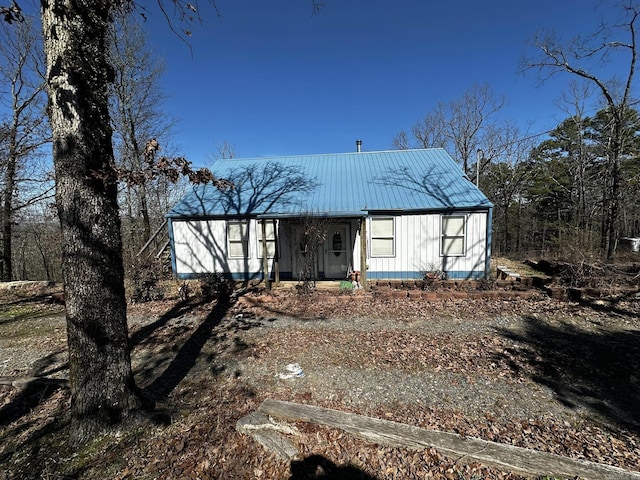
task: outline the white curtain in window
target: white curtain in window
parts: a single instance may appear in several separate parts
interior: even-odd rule
[[[228,239],[228,251],[230,257],[244,257],[248,251],[248,236],[247,221],[234,221],[228,223],[227,229]]]
[[[372,218],[371,223],[371,252],[372,256],[394,256],[394,218]]]
[[[465,255],[465,216],[447,216],[442,218],[442,234],[441,255]]]

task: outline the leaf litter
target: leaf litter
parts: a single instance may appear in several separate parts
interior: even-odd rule
[[[165,423],[137,427],[96,443],[91,451],[80,454],[68,451],[64,438],[69,400],[66,389],[32,393],[6,385],[0,386],[0,413],[10,413],[11,421],[0,424],[0,478],[59,478],[65,475],[80,478],[321,478],[313,475],[294,477],[295,465],[278,460],[249,437],[235,431],[235,422],[268,398],[297,401],[548,452],[638,470],[640,454],[640,428],[634,427],[634,417],[625,423],[595,402],[569,403],[555,383],[557,373],[580,385],[585,395],[599,391],[588,384],[589,373],[602,380],[593,357],[575,355],[575,349],[546,352],[531,330],[531,325],[559,337],[565,332],[572,333],[565,340],[595,337],[629,351],[625,391],[635,399],[638,394],[638,343],[629,343],[639,332],[637,300],[617,304],[615,312],[541,298],[522,300],[482,299],[441,300],[434,302],[376,298],[368,295],[353,296],[346,300],[335,294],[304,297],[282,293],[273,295],[276,301],[258,301],[251,295],[231,307],[224,318],[205,332],[206,338],[188,360],[193,362],[169,393],[158,401],[158,409],[166,418]],[[447,457],[432,449],[417,451],[373,445],[333,429],[300,423],[294,441],[302,453],[301,463],[308,468],[309,459],[323,459],[314,468],[316,473],[332,468],[361,475],[352,478],[521,479],[519,475]],[[177,365],[172,364],[206,320],[211,304],[179,309],[175,317],[159,321],[176,304],[160,302],[131,309],[131,337],[138,340],[131,351],[139,385],[144,388]],[[554,362],[573,360],[581,369],[556,372],[545,360],[548,356]],[[54,340],[33,346],[34,361],[49,354],[46,346],[59,348],[60,342]],[[294,363],[305,375],[283,380],[276,376]],[[617,403],[623,414],[635,414],[621,402]],[[549,341],[549,348],[559,349],[564,343]],[[612,397],[604,400],[614,405],[619,399]]]

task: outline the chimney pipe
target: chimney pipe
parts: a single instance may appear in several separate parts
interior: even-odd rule
[[[357,153],[359,153],[361,152],[362,140],[356,140],[356,148]]]

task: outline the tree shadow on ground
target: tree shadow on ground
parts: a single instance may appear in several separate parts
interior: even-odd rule
[[[61,287],[48,292],[37,292],[33,293],[21,292],[1,295],[2,299],[2,306],[7,307],[27,305],[39,305],[43,304],[64,305],[64,295]]]
[[[498,356],[507,362],[516,374],[529,376],[534,381],[551,389],[558,400],[569,408],[586,411],[600,421],[614,428],[622,428],[640,434],[640,332],[635,330],[624,330],[610,331],[605,328],[585,330],[567,322],[553,325],[534,317],[527,317],[525,332],[515,332],[504,329],[499,334],[518,343],[519,347],[507,349]]]
[[[57,443],[56,438],[63,434],[66,438],[68,425],[67,404],[61,404],[51,417],[31,419],[30,414],[51,400],[60,389],[67,388],[63,382],[38,378],[23,387],[9,403],[0,408],[0,427],[12,425],[10,430],[0,431],[1,438],[16,438],[16,445],[5,443],[5,449],[0,454],[0,465],[12,460],[17,454],[21,455],[22,464],[36,465],[29,474],[19,478],[45,478],[48,474],[48,468],[68,468],[62,465],[55,467],[56,462],[51,459],[63,443]],[[169,396],[196,364],[207,342],[218,340],[212,335],[225,318],[231,304],[227,302],[214,303],[209,313],[192,332],[190,326],[188,337],[180,336],[172,337],[176,330],[170,324],[171,319],[177,319],[208,302],[179,302],[153,322],[133,332],[130,338],[131,345],[157,345],[164,341],[172,356],[166,367],[141,393],[145,397],[155,400],[162,400]],[[32,375],[52,374],[67,366],[60,366],[52,354],[35,361],[36,372]],[[223,324],[225,330],[247,330],[261,324],[247,319],[230,319],[229,324]],[[162,410],[150,411],[147,418],[155,423],[162,423],[166,420]],[[81,468],[63,473],[64,478],[78,478],[82,472]],[[241,350],[247,347],[236,342],[233,347]],[[55,443],[54,448],[48,448],[49,442]],[[183,335],[188,329],[179,329]],[[169,344],[174,339],[175,345]]]
[[[136,345],[141,344],[150,338],[154,331],[156,331],[167,325],[168,322],[179,317],[184,314],[189,312],[207,302],[201,300],[196,302],[185,300],[178,302],[170,309],[153,322],[136,330],[130,334],[130,345]]]
[[[581,298],[578,300],[581,307],[589,308],[597,312],[612,314],[622,317],[635,318],[638,316],[637,308],[633,308],[630,306],[634,305],[638,292],[630,292],[626,294],[611,298]]]
[[[65,360],[61,360],[61,356],[67,352],[64,349],[51,353],[35,361],[32,366],[30,374],[33,379],[20,388],[19,392],[13,400],[0,408],[0,426],[5,426],[10,424],[28,414],[39,405],[45,403],[57,390],[68,387],[68,383],[65,379],[53,378],[47,378],[51,375],[68,369],[68,365]]]
[[[303,459],[291,462],[291,475],[288,480],[376,480],[376,478],[369,475],[357,467],[351,465],[343,466],[339,466],[321,455],[313,455]]]
[[[65,383],[58,380],[51,380],[44,378],[37,379],[26,384],[12,401],[0,408],[0,426],[6,426],[29,414],[33,409],[46,402],[56,391],[67,387]]]
[[[168,365],[149,385],[144,388],[144,393],[157,400],[163,399],[167,398],[170,394],[187,375],[195,365],[205,345],[212,337],[213,329],[221,323],[230,307],[229,301],[217,301],[207,316],[197,328],[178,349],[175,355]]]
[[[61,453],[66,444],[60,441],[61,434],[66,439],[69,423],[67,395],[57,396],[60,391],[69,388],[64,381],[44,378],[38,378],[21,387],[12,401],[0,409],[0,471],[4,466],[11,467],[7,472],[8,478],[41,479],[50,477],[50,468],[58,463],[61,457],[69,452]],[[76,472],[66,472],[59,478],[77,478]],[[1,473],[0,478],[4,478]]]
[[[29,414],[33,409],[43,404],[58,390],[62,388],[68,388],[68,383],[64,380],[46,377],[68,369],[68,363],[60,361],[59,356],[67,351],[54,352],[35,361],[32,366],[29,375],[36,378],[21,387],[19,392],[13,400],[0,408],[0,426],[6,426]],[[137,330],[130,336],[130,343],[133,345],[142,343],[156,331],[165,326],[171,320],[176,318],[192,309],[202,305],[204,301],[194,302],[185,301],[176,303],[172,308],[152,323]],[[38,304],[45,296],[33,298],[11,302],[12,305]],[[28,312],[21,316],[18,316],[10,321],[20,320],[24,317],[30,319],[38,316],[32,312]],[[51,315],[47,311],[43,316]]]

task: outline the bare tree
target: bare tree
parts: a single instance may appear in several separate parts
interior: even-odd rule
[[[494,115],[501,110],[505,102],[504,98],[495,96],[489,86],[485,85],[474,85],[459,98],[447,103],[439,103],[435,109],[429,113],[412,127],[412,140],[407,139],[407,133],[402,131],[394,138],[393,143],[395,148],[428,148],[439,147],[447,149],[454,158],[462,164],[465,173],[469,173],[469,165],[476,157],[476,151],[484,143],[483,138],[493,124]]]
[[[575,183],[575,202],[576,206],[575,225],[582,231],[587,225],[589,208],[587,204],[588,190],[588,168],[592,161],[584,134],[588,122],[586,104],[592,93],[592,88],[589,83],[572,81],[569,85],[569,91],[563,94],[560,107],[568,114],[568,118],[573,125],[576,136],[574,140],[575,146],[574,154],[571,159],[571,177]]]
[[[41,2],[41,15],[47,64],[46,86],[49,99],[49,117],[53,134],[53,155],[56,174],[56,200],[62,235],[62,272],[64,281],[72,406],[71,443],[78,445],[84,444],[97,434],[133,417],[141,405],[132,374],[129,349],[121,239],[110,120],[108,104],[108,83],[114,79],[114,73],[108,62],[108,39],[115,3],[95,0]]]
[[[475,158],[477,149],[480,147],[483,131],[488,128],[494,115],[501,110],[505,102],[503,97],[496,98],[488,85],[475,85],[459,99],[450,103],[445,111],[445,135],[453,148],[454,157],[462,163],[464,172],[469,174],[469,163]]]
[[[173,123],[161,109],[165,99],[160,87],[160,80],[164,70],[164,63],[155,56],[147,44],[146,36],[140,25],[126,16],[121,18],[112,26],[109,62],[115,73],[114,82],[110,84],[110,109],[112,122],[114,129],[114,144],[117,164],[132,170],[142,170],[144,166],[144,146],[148,140],[154,138],[166,145]],[[152,229],[157,227],[161,217],[159,210],[151,205],[157,197],[153,193],[166,187],[164,180],[159,178],[160,186],[142,179],[141,183],[134,185],[128,184],[124,186],[124,199],[128,231],[129,251],[136,252],[150,238]],[[138,218],[142,224],[142,231],[138,234]]]
[[[56,177],[56,203],[61,226],[62,250],[62,275],[64,280],[71,393],[71,443],[80,446],[99,433],[117,428],[139,415],[142,400],[136,388],[132,373],[129,349],[117,181],[119,176],[131,183],[148,176],[147,172],[123,171],[115,167],[108,97],[109,83],[114,80],[114,72],[108,61],[108,42],[110,29],[118,7],[127,6],[129,2],[93,0],[61,0],[55,2],[41,1],[41,13],[47,69],[46,86],[49,102],[48,112],[53,135],[53,154]],[[181,159],[172,163],[165,158],[158,158],[157,166],[174,181],[183,173],[195,182],[215,179],[190,170],[188,161]],[[145,145],[149,165],[153,161],[159,146],[156,141]]]
[[[61,259],[60,248],[60,238],[59,223],[51,206],[42,203],[42,202],[21,213],[19,222],[15,225],[14,240],[14,271],[18,279],[43,279],[57,282],[61,282],[60,263]]]
[[[214,159],[230,159],[235,158],[236,154],[235,153],[235,145],[230,143],[225,140],[223,143],[216,146],[216,154],[214,155]]]
[[[444,117],[444,110],[441,106],[439,109],[429,113],[420,121],[413,125],[412,130],[413,141],[408,140],[406,132],[402,131],[395,137],[393,143],[394,147],[399,149],[418,148],[445,148],[447,145],[447,137],[445,132],[446,124],[446,120]]]
[[[51,184],[46,185],[46,175],[34,161],[40,152],[41,147],[50,140],[44,107],[45,98],[44,94],[43,59],[41,55],[41,43],[29,20],[25,20],[11,26],[3,21],[0,25],[0,80],[9,90],[2,98],[9,113],[7,119],[3,121],[5,127],[0,154],[2,169],[2,192],[0,217],[2,221],[2,255],[0,262],[1,280],[8,281],[13,279],[12,256],[12,247],[13,227],[16,211],[51,195]],[[19,186],[23,194],[18,198]]]
[[[547,31],[538,33],[532,40],[538,54],[525,58],[521,64],[524,69],[536,69],[543,75],[542,80],[561,72],[585,79],[599,91],[611,119],[606,152],[606,179],[607,183],[603,200],[603,224],[602,247],[608,259],[615,255],[617,237],[621,184],[621,174],[620,161],[625,152],[624,137],[624,127],[627,111],[633,104],[632,91],[637,55],[636,28],[640,7],[634,0],[623,0],[614,2],[613,7],[620,15],[618,22],[600,25],[589,35],[577,37],[567,42],[563,42],[552,32]],[[626,55],[626,68],[623,79],[601,77],[603,65],[615,55]],[[601,6],[609,2],[599,2]]]
[[[328,236],[332,223],[332,219],[315,215],[309,213],[292,225],[292,233],[289,237],[289,249],[292,254],[296,269],[297,278],[299,283],[296,287],[299,294],[307,294],[311,292],[315,286],[315,280],[317,277],[317,266],[321,248],[324,244]]]
[[[393,148],[400,150],[406,150],[412,148],[412,143],[409,138],[405,130],[402,130],[393,138],[392,143]]]
[[[497,251],[507,253],[517,248],[520,241],[519,237],[513,240],[513,232],[520,233],[520,216],[513,213],[514,207],[518,207],[519,203],[522,199],[522,191],[527,178],[531,175],[531,171],[527,164],[533,145],[532,138],[527,138],[517,126],[509,123],[502,128],[495,131],[491,141],[492,145],[489,150],[490,162],[485,158],[483,160],[489,162],[483,168],[483,189],[495,204],[496,210],[494,225]]]
[[[47,108],[53,136],[53,155],[56,178],[56,204],[61,227],[62,249],[62,275],[64,280],[71,395],[71,443],[78,446],[85,444],[100,433],[119,428],[139,416],[143,401],[135,385],[130,361],[118,199],[117,178],[124,176],[126,181],[134,182],[142,176],[163,174],[174,180],[184,174],[193,182],[211,181],[223,185],[208,171],[193,171],[186,159],[157,158],[158,142],[148,142],[145,146],[147,166],[143,172],[122,171],[115,166],[108,96],[110,84],[114,79],[114,72],[108,61],[109,32],[118,10],[127,12],[138,5],[130,0],[41,0],[40,6],[46,61],[46,89],[49,101]],[[0,12],[8,23],[20,22],[24,17],[15,0],[10,7],[1,7]],[[193,10],[193,4],[179,0],[159,0],[158,5],[163,12],[165,4],[175,6],[179,16]]]

